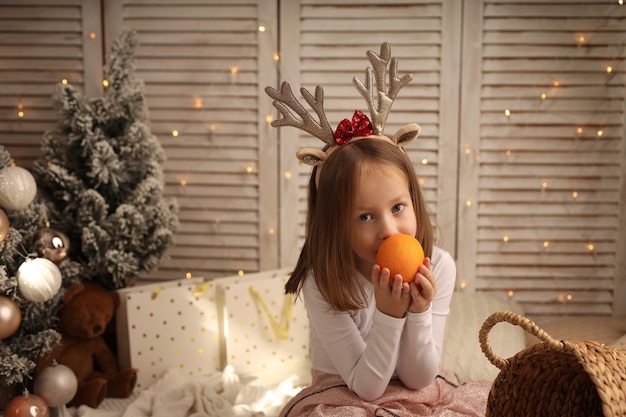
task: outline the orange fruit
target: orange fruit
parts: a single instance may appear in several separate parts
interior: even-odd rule
[[[377,264],[384,268],[389,268],[392,278],[397,274],[401,275],[404,282],[411,282],[415,279],[419,266],[422,265],[424,258],[424,252],[422,247],[418,240],[412,236],[405,234],[397,234],[391,236],[383,241],[377,252],[376,259]]]

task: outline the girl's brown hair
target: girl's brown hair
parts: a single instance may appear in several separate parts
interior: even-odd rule
[[[332,152],[324,163],[317,187],[315,180],[319,167],[313,167],[308,186],[308,209],[306,225],[306,238],[297,263],[285,287],[287,293],[300,294],[305,277],[311,272],[321,293],[333,308],[338,311],[347,311],[363,308],[366,302],[363,288],[359,283],[354,255],[350,242],[354,201],[356,196],[358,180],[365,166],[371,164],[382,164],[396,167],[406,174],[417,219],[417,238],[424,248],[425,256],[431,257],[433,242],[433,229],[429,215],[413,165],[403,150],[388,141],[365,138],[351,141]]]

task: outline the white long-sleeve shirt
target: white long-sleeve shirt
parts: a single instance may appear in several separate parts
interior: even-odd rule
[[[404,318],[394,318],[379,311],[376,307],[373,284],[368,279],[359,274],[367,299],[367,307],[357,311],[341,312],[334,311],[321,294],[313,277],[309,275],[305,280],[302,292],[311,327],[311,348],[312,368],[322,372],[340,375],[350,389],[366,401],[377,399],[382,395],[392,377],[397,376],[407,388],[418,389],[427,386],[434,380],[439,368],[445,326],[456,278],[456,265],[449,253],[434,246],[431,262],[437,285],[437,292],[428,310],[419,314],[407,312]]]

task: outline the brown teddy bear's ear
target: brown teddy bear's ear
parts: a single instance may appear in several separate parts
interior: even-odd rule
[[[84,291],[86,287],[85,286],[84,284],[76,284],[66,289],[63,298],[64,303],[68,303],[73,298],[80,293]]]

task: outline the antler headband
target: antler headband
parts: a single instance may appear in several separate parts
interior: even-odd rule
[[[274,99],[273,104],[284,118],[272,121],[272,127],[292,126],[307,132],[327,144],[326,150],[311,148],[301,148],[296,155],[302,162],[314,166],[321,166],[328,156],[338,147],[352,140],[367,138],[386,140],[401,148],[417,137],[421,129],[418,124],[412,123],[404,126],[391,137],[384,135],[383,131],[392,105],[399,91],[412,80],[412,74],[406,74],[399,79],[397,58],[391,58],[391,48],[388,42],[383,42],[380,55],[370,50],[366,53],[371,65],[366,70],[364,83],[356,77],[353,78],[353,83],[368,105],[372,120],[357,109],[354,114],[352,120],[344,119],[334,133],[327,119],[323,106],[324,92],[321,86],[316,86],[314,97],[304,86],[300,90],[304,99],[320,118],[318,123],[294,95],[288,82],[283,82],[279,90],[267,86],[265,92]],[[386,72],[389,65],[390,73]],[[389,75],[388,86],[386,80]]]

